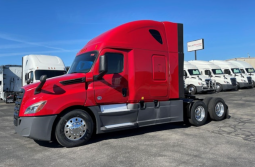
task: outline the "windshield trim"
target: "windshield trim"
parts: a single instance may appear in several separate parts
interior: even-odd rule
[[[188,70],[189,75],[193,76],[192,75],[196,76],[201,75],[201,74],[199,70],[200,69],[188,69]],[[198,70],[199,74],[192,74],[191,75],[190,70]]]
[[[219,68],[219,69],[212,69],[211,70],[214,75],[224,75],[223,71],[222,71],[223,70]],[[223,73],[217,74],[216,71],[216,70],[221,70],[221,71]],[[215,74],[214,71],[214,70],[215,70]]]
[[[254,68],[245,68],[245,71],[248,73],[255,73],[255,72]],[[248,69],[253,69],[253,72],[248,72]]]
[[[98,50],[95,50],[91,51],[85,52],[75,56],[74,60],[73,60],[72,64],[69,69],[67,74],[78,73],[86,73],[91,72],[91,71],[94,67],[95,63],[97,60],[99,56],[97,55],[99,55],[99,51]],[[70,73],[69,71],[72,71],[70,70],[73,64],[75,59],[77,59],[75,58],[84,54],[90,53],[94,52],[95,54],[95,58],[93,63],[89,71],[87,72],[74,72]]]
[[[241,72],[239,68],[231,68],[231,71],[234,73],[232,74],[240,74]],[[238,69],[239,71],[240,72],[236,73],[234,71],[234,69]]]
[[[33,77],[34,77],[34,80],[36,80],[37,81],[40,80],[40,78],[42,75],[39,78],[37,77],[37,75],[36,75],[38,71],[58,71],[58,72],[66,72],[66,70],[37,69],[34,71],[34,74],[33,74],[34,75]],[[47,76],[47,78],[54,78],[55,77],[61,76],[61,75],[57,75],[52,77],[49,77]],[[62,75],[65,75],[66,73]],[[38,78],[38,79],[37,78]]]

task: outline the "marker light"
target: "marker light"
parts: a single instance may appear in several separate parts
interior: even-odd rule
[[[39,112],[45,105],[47,101],[42,101],[37,103],[36,103],[32,105],[27,108],[24,114],[30,114]]]

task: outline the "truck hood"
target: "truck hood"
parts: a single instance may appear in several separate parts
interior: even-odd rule
[[[199,78],[201,78],[204,82],[206,79],[210,79],[212,78],[202,75],[200,75]]]
[[[225,76],[226,79],[229,80],[232,78],[236,78],[233,76],[226,75]],[[224,75],[223,75],[216,75],[213,77],[218,78],[225,78],[223,77]]]
[[[87,75],[83,73],[75,73],[73,74],[67,74],[60,76],[55,77],[47,79],[42,89],[45,87],[47,87],[51,85],[58,84],[62,81],[66,81],[74,79],[83,78]],[[39,82],[35,82],[37,83],[33,83],[25,86],[22,88],[26,91],[33,89],[34,89],[41,83]]]
[[[82,73],[77,73],[73,74],[68,74],[61,76],[53,78],[47,79],[40,92],[35,94],[35,89],[41,82],[28,85],[23,87],[25,90],[23,97],[21,106],[19,116],[30,116],[51,115],[58,114],[65,109],[71,106],[77,105],[82,106],[85,104],[87,96],[85,86],[85,78],[86,74]],[[37,103],[42,101],[46,101],[44,108],[40,112],[28,114],[24,114],[26,109],[30,106]]]

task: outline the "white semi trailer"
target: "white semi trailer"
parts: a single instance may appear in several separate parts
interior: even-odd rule
[[[215,82],[211,80],[208,76],[205,76],[201,75],[201,74],[197,67],[193,65],[186,61],[184,61],[184,69],[183,73],[184,75],[187,92],[188,92],[192,95],[193,95],[197,93],[212,91],[215,91]]]
[[[238,88],[243,88],[252,87],[252,81],[251,77],[245,74],[242,74],[239,68],[235,65],[229,62],[220,60],[213,60],[209,61],[211,62],[216,65],[217,65],[221,68],[225,75],[226,74],[230,76],[235,77],[237,81],[237,84]]]
[[[254,88],[255,86],[255,71],[253,67],[253,66],[248,63],[244,61],[230,60],[232,61],[227,61],[229,62],[239,67],[239,68],[241,72],[241,73],[251,76],[252,80],[252,84]]]
[[[5,101],[6,102],[13,102],[14,100],[15,94],[20,90],[22,82],[21,81],[22,66],[18,65],[2,65],[4,66],[0,66],[0,99]]]
[[[211,78],[211,79],[216,81],[216,91],[219,92],[223,90],[230,90],[234,89],[235,90],[239,90],[237,89],[237,85],[236,78],[233,76],[229,76],[224,74],[220,67],[215,64],[212,63],[207,61],[195,60],[190,61],[188,62],[196,66],[199,70],[201,74],[201,75],[205,75]]]
[[[22,57],[22,69],[23,67],[22,74],[22,86],[24,86],[31,83],[39,82],[42,75],[47,75],[47,78],[51,78],[57,76],[63,75],[66,74],[66,69],[62,59],[56,56],[42,55],[27,55]]]

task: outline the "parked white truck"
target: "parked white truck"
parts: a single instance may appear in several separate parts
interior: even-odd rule
[[[42,55],[27,55],[22,57],[22,69],[23,67],[22,74],[22,86],[24,86],[31,83],[39,82],[42,75],[47,75],[47,78],[51,78],[57,76],[63,75],[66,74],[66,69],[62,59],[56,56]]]
[[[213,62],[212,63],[219,66],[222,70],[224,74],[228,74],[228,75],[236,78],[238,88],[252,87],[252,81],[251,77],[245,74],[242,74],[239,68],[235,65],[229,62],[220,60],[212,60],[209,62]]]
[[[6,102],[13,102],[14,100],[15,94],[20,90],[21,86],[21,80],[22,66],[18,65],[3,65],[5,66],[0,66],[0,99],[5,101]]]
[[[196,94],[197,93],[212,91],[215,91],[215,82],[210,79],[209,77],[201,75],[200,72],[197,67],[193,65],[186,61],[184,61],[184,72],[185,82],[187,89],[188,92],[192,95]]]
[[[223,90],[232,90],[230,89],[238,90],[237,85],[236,78],[232,76],[225,75],[219,66],[216,65],[210,62],[206,61],[197,60],[193,60],[188,62],[196,66],[199,70],[201,74],[201,75],[205,75],[211,78],[211,79],[216,81],[216,91],[219,92]]]
[[[239,68],[241,72],[241,73],[246,74],[252,77],[252,84],[254,88],[255,86],[255,71],[253,67],[253,66],[248,63],[244,61],[230,60],[232,61],[227,61],[229,62],[239,67]]]

